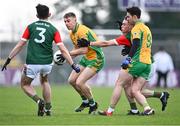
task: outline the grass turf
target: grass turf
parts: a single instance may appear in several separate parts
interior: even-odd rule
[[[128,116],[126,115],[128,108],[129,110],[129,105],[123,93],[120,100],[112,117],[108,117],[96,115],[88,115],[88,109],[84,110],[83,112],[79,113],[74,112],[74,108],[81,104],[81,100],[77,93],[69,86],[52,86],[52,103],[53,107],[52,112],[53,112],[51,117],[44,116],[39,118],[37,115],[37,106],[31,99],[27,97],[19,87],[0,87],[0,125],[175,125],[180,124],[180,89],[168,89],[170,96],[166,110],[167,111],[161,112],[161,103],[159,99],[153,98],[148,99],[149,103],[155,110],[155,115],[151,116]],[[108,107],[113,88],[101,87],[94,87],[92,90],[94,94],[96,100],[99,104],[99,109],[103,110]],[[36,87],[38,94],[41,95],[41,89],[38,87]],[[142,107],[138,106],[138,107],[142,112]],[[163,89],[156,89],[159,91],[163,91]]]

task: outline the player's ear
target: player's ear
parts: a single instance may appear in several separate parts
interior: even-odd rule
[[[51,13],[49,13],[48,16],[49,18],[51,15]]]
[[[134,21],[138,20],[138,17],[136,15],[134,15],[132,16],[133,20],[136,20]]]

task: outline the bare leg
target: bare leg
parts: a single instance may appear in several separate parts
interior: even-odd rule
[[[43,76],[41,73],[40,78],[40,80],[42,88],[42,93],[45,103],[45,109],[44,110],[47,116],[50,116],[51,114],[51,107],[52,109],[51,102],[51,89],[50,85],[48,81],[48,75]]]
[[[134,79],[132,87],[132,93],[138,103],[143,106],[145,111],[149,109],[151,109],[145,97],[141,92],[142,86],[143,88],[146,81],[144,78],[140,77],[137,77],[139,78]]]
[[[76,81],[77,86],[80,88],[86,98],[88,98],[90,108],[89,106],[89,114],[93,113],[97,110],[98,106],[97,102],[95,102],[95,101],[92,94],[91,89],[86,83],[87,81],[93,77],[96,73],[94,70],[88,67],[86,67],[79,76],[77,80]]]
[[[51,101],[51,89],[50,85],[48,81],[48,75],[46,75],[43,77],[42,73],[40,76],[40,80],[42,88],[42,91],[43,97],[46,103],[50,103]]]
[[[117,104],[120,98],[123,86],[126,84],[131,84],[128,82],[131,82],[132,78],[133,77],[126,72],[127,71],[121,70],[115,85],[112,95],[110,103],[110,107],[112,108],[116,108],[115,107]]]
[[[71,85],[78,93],[80,96],[83,96],[83,93],[82,93],[80,88],[76,85],[76,81],[79,76],[81,73],[85,68],[81,66],[81,68],[80,66],[81,72],[79,73],[77,73],[73,70],[70,75],[68,79],[68,81]]]
[[[128,84],[124,85],[124,88],[125,94],[129,103],[134,103],[135,101],[135,100],[131,92],[132,88],[131,90],[131,84]],[[130,81],[129,83],[131,83]]]
[[[32,96],[36,95],[36,92],[34,88],[33,87],[32,85],[31,87],[31,83],[33,79],[28,77],[23,74],[21,78],[21,87],[24,92],[30,97],[34,97]]]
[[[101,115],[111,116],[120,98],[122,90],[122,88],[126,86],[126,85],[130,85],[133,78],[130,74],[126,73],[128,72],[126,71],[122,69],[121,68],[120,73],[116,82],[111,98],[110,102],[110,106],[109,106],[108,110],[104,111],[99,111],[98,113]]]
[[[132,94],[131,84],[128,84],[124,85],[124,87],[125,93],[129,103],[131,110],[129,110],[127,114],[130,115],[138,115],[139,114],[139,110],[137,108],[135,100]],[[132,83],[131,81],[130,83]]]
[[[77,86],[79,87],[85,96],[86,98],[90,99],[94,98],[93,97],[90,87],[86,84],[87,81],[93,77],[96,73],[95,71],[90,68],[86,67],[79,76],[77,80],[76,81]]]
[[[142,93],[146,98],[153,97],[154,93],[154,90],[144,89],[141,91]]]
[[[75,112],[80,112],[86,108],[87,107],[89,107],[89,102],[88,98],[84,95],[80,87],[76,85],[78,84],[76,83],[77,79],[85,68],[82,66],[80,67],[81,71],[80,73],[76,73],[74,70],[72,71],[70,76],[69,77],[68,81],[71,85],[77,92],[81,97],[82,101],[81,105],[75,109]]]

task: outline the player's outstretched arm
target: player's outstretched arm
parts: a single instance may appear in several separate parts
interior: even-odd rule
[[[90,46],[105,47],[112,46],[117,46],[116,42],[113,40],[110,40],[106,41],[98,41],[92,42],[91,41]]]
[[[58,45],[59,49],[61,52],[63,56],[71,66],[73,63],[73,61],[67,49],[64,45],[63,43],[62,43]]]
[[[70,55],[74,57],[79,55],[83,55],[87,53],[88,51],[88,47],[83,47],[81,48],[72,49],[74,50],[70,51]]]
[[[63,43],[59,44],[58,46],[63,56],[71,66],[73,70],[74,69],[78,74],[80,72],[80,68],[74,63],[67,49],[64,45]]]
[[[104,47],[117,45],[115,41],[116,40],[102,41],[98,41],[90,42],[89,40],[82,38],[77,40],[78,46],[79,47],[86,47],[91,46]]]
[[[15,47],[13,48],[8,57],[2,68],[2,72],[4,70],[6,70],[7,65],[10,63],[11,59],[17,55],[22,49],[23,47],[26,43],[26,42],[21,40],[21,41],[17,43]]]
[[[13,48],[8,57],[11,59],[17,55],[22,49],[27,42],[26,42],[22,40],[19,41],[21,42],[18,42],[14,48]]]

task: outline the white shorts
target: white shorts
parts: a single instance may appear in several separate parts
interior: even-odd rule
[[[34,79],[38,74],[42,74],[44,76],[50,73],[52,69],[52,64],[42,65],[35,65],[37,64],[33,65],[35,64],[31,65],[33,64],[31,64],[25,65],[25,66],[24,70],[25,68],[24,72],[26,76],[31,78]]]

